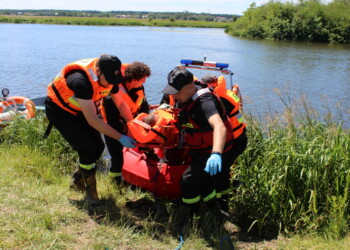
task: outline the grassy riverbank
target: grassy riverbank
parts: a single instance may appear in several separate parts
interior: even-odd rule
[[[111,26],[149,26],[172,27],[185,27],[208,28],[227,28],[229,24],[227,23],[213,22],[199,21],[173,20],[147,19],[128,19],[116,18],[108,17],[110,18],[94,17],[55,17],[51,16],[49,17],[27,16],[0,16],[0,23],[20,23],[43,24],[50,24],[73,25],[88,25]]]
[[[219,248],[221,239],[225,236],[230,236],[238,248],[266,248],[293,249],[308,248],[331,249],[346,249],[350,248],[349,227],[349,201],[350,131],[342,127],[331,114],[321,118],[304,99],[293,104],[285,98],[281,97],[286,106],[285,113],[281,115],[270,115],[265,122],[245,114],[248,121],[249,145],[234,171],[234,177],[243,181],[231,203],[235,215],[234,222],[240,230],[229,231],[220,229],[205,236],[195,228],[191,229],[184,243],[184,249],[202,249]],[[70,153],[69,147],[54,129],[46,142],[41,138],[45,128],[44,119],[18,120],[0,132],[0,166],[2,173],[0,179],[0,214],[1,218],[0,237],[0,249],[23,248],[36,249],[40,248],[101,249],[175,249],[180,243],[171,228],[174,222],[175,204],[170,202],[166,203],[168,214],[159,216],[152,196],[139,190],[134,190],[127,186],[114,186],[103,172],[98,173],[98,189],[104,204],[98,208],[89,207],[83,200],[83,195],[68,189],[70,175],[76,164],[77,159],[75,154]]]

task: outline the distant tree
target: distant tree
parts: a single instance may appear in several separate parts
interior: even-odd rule
[[[350,43],[350,0],[334,0],[328,4],[324,4],[319,0],[302,0],[297,3],[277,1],[272,0],[258,7],[253,2],[250,6],[244,13],[244,16],[231,23],[233,24],[226,31],[233,35],[249,37],[256,37],[269,39],[320,42]]]

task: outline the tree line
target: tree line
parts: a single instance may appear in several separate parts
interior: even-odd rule
[[[148,19],[155,20],[153,19],[167,20],[176,21],[174,20],[196,21],[219,22],[232,22],[233,18],[238,18],[240,15],[221,14],[199,13],[193,13],[188,11],[178,12],[158,12],[136,11],[95,11],[61,10],[14,10],[4,9],[0,11],[0,15],[25,16],[49,16],[72,17],[111,17],[144,19]]]
[[[250,6],[244,13],[242,17],[233,22],[226,31],[232,35],[250,38],[259,38],[279,40],[306,41],[315,42],[324,42],[350,44],[350,0],[334,0],[328,4],[324,4],[319,0],[300,0],[296,3],[270,0],[269,2],[258,7],[253,2]]]

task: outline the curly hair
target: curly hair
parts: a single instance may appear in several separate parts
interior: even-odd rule
[[[123,77],[124,82],[130,82],[133,80],[139,80],[146,76],[147,77],[149,77],[151,75],[151,71],[149,67],[145,64],[141,62],[135,61],[126,67],[124,76]]]

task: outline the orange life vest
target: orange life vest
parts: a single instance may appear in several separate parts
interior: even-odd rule
[[[133,101],[129,95],[127,91],[122,84],[119,84],[119,91],[121,91],[121,93],[125,102],[126,102],[130,109],[134,117],[138,112],[139,111],[144,99],[145,98],[143,89],[138,90],[135,94],[138,96],[136,100],[137,101]]]
[[[175,99],[174,99],[173,95],[168,95],[169,101],[169,103],[168,104],[174,107],[176,103]]]
[[[232,104],[234,108],[230,111],[226,110],[228,116],[231,124],[234,137],[235,138],[239,137],[243,132],[246,126],[246,123],[243,123],[243,117],[240,111],[241,105],[241,101],[240,97],[235,94],[235,92],[228,89],[226,89],[226,82],[224,77],[223,76],[219,76],[218,81],[218,85],[214,90],[221,99],[225,99],[226,100]],[[234,85],[237,91],[239,90],[238,86]]]
[[[96,72],[96,63],[100,58],[91,58],[89,59],[84,59],[71,63],[64,67],[61,71],[56,77],[48,86],[48,95],[54,103],[63,109],[75,115],[81,110],[80,106],[74,95],[74,92],[67,86],[66,79],[66,75],[70,72],[74,70],[81,70],[85,72],[92,86],[93,90],[93,94],[92,99],[95,102],[97,110],[99,106],[98,103],[101,99],[109,94],[113,86],[111,84],[106,87],[100,85],[98,81],[98,77],[95,72]]]
[[[136,101],[134,102],[130,97],[127,91],[121,82],[118,86],[119,88],[120,93],[122,94],[124,100],[130,109],[133,116],[134,117],[138,114],[138,110],[139,111],[145,97],[144,93],[145,92],[141,89],[136,92],[136,94],[138,97]],[[102,117],[105,122],[107,122],[106,113],[105,108],[102,100],[100,107]],[[131,64],[127,63],[129,64],[122,64],[121,68],[121,72],[124,77],[125,73],[126,68]]]
[[[125,72],[126,68],[131,64],[129,63],[124,63],[123,65],[122,63],[121,70],[122,76],[125,76]]]
[[[233,130],[229,120],[226,115],[224,110],[225,110],[218,96],[208,88],[202,88],[196,92],[196,94],[192,98],[193,102],[186,106],[182,112],[185,112],[185,115],[181,116],[185,120],[180,121],[183,128],[181,132],[183,139],[184,145],[188,146],[194,149],[203,149],[204,151],[208,151],[212,149],[213,143],[213,128],[209,125],[205,128],[201,127],[191,118],[190,113],[193,106],[198,101],[200,96],[204,94],[211,94],[215,96],[220,104],[222,105],[222,109],[224,113],[223,115],[227,118],[222,120],[225,126],[227,131],[226,135],[224,152],[228,151],[232,147],[233,143],[233,133],[229,132]]]
[[[136,140],[140,143],[152,143],[172,146],[176,146],[178,143],[179,135],[179,131],[175,124],[176,122],[176,114],[170,109],[163,110],[157,110],[151,114],[156,115],[159,117],[154,126],[151,126],[143,121],[149,114],[144,113],[140,113],[136,118],[132,120],[127,123],[128,131],[128,135]]]

